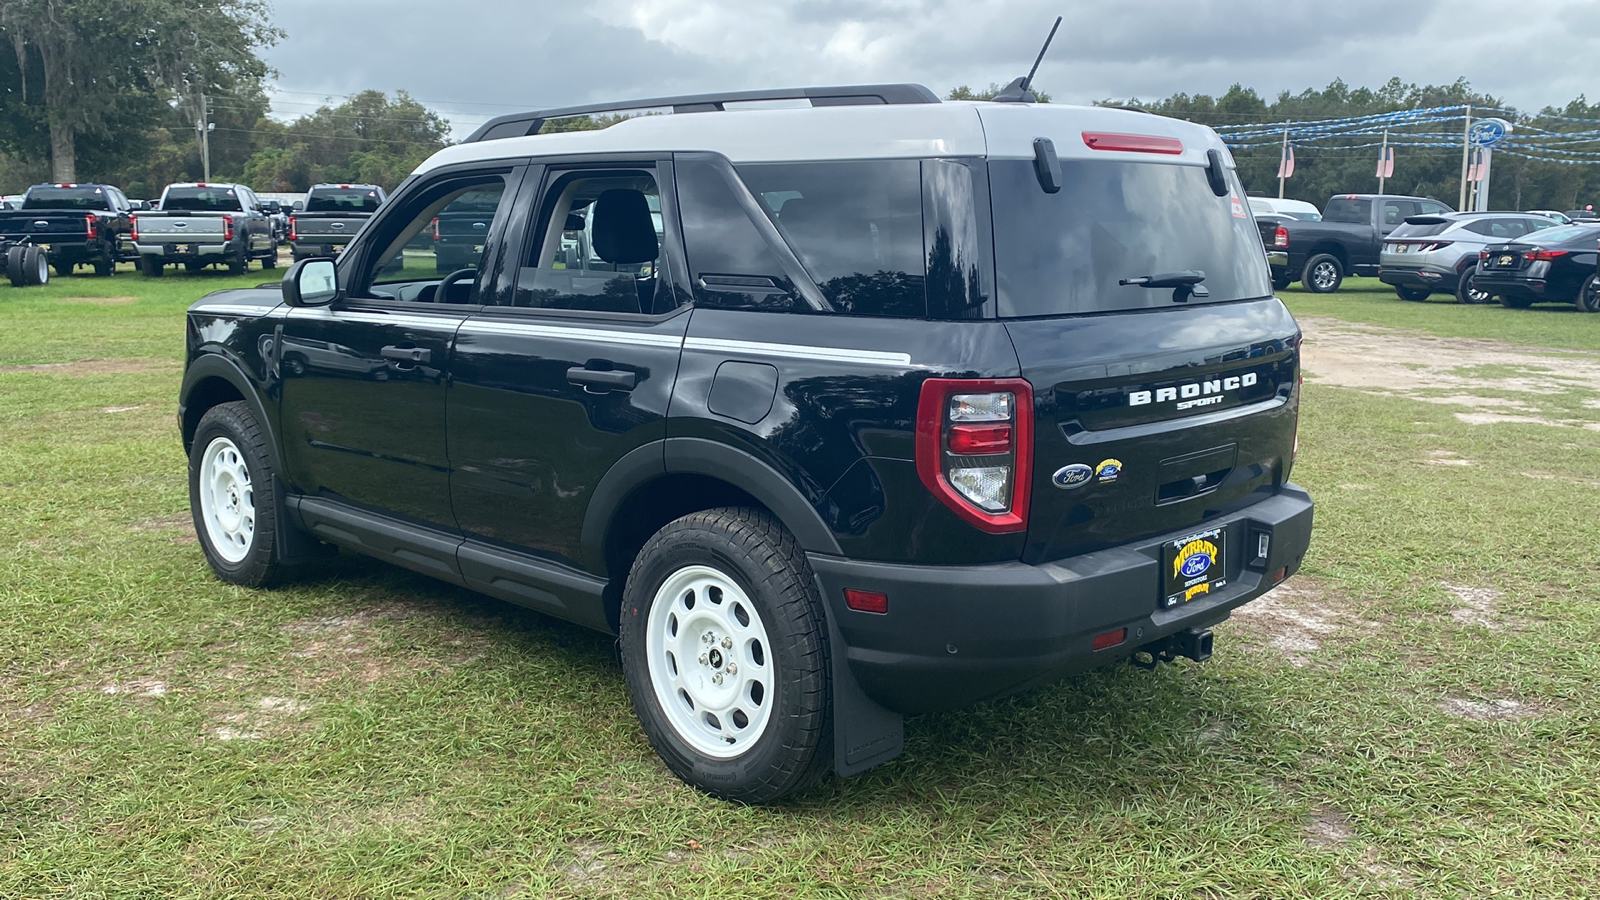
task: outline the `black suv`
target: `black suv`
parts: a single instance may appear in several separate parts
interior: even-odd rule
[[[943,103],[920,85],[881,85],[670,98],[503,117],[421,166],[338,260],[305,259],[276,288],[215,293],[190,308],[179,419],[190,462],[192,514],[210,564],[224,581],[263,586],[332,543],[618,635],[628,690],[650,740],[676,774],[716,796],[760,803],[789,793],[830,769],[851,775],[901,751],[903,714],[971,705],[1109,661],[1209,657],[1212,626],[1298,569],[1311,537],[1312,500],[1288,479],[1297,441],[1301,332],[1271,288],[1257,233],[1225,147],[1208,128],[1133,111],[1019,103]],[[461,266],[445,275],[413,238],[452,218],[485,224]],[[664,106],[679,114],[633,117],[602,131],[539,133],[548,118]],[[812,108],[737,110],[742,101],[809,98]]]

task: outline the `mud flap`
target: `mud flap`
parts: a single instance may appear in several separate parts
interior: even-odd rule
[[[338,551],[333,545],[322,542],[297,525],[298,517],[292,522],[289,517],[290,503],[285,484],[275,473],[272,477],[276,508],[275,523],[275,552],[281,564],[293,566],[331,557],[337,555]],[[293,511],[298,514],[298,508]]]
[[[828,624],[830,649],[835,770],[839,777],[849,777],[894,759],[904,750],[903,716],[882,706],[866,695],[853,674],[844,651],[845,643],[828,603],[824,602],[824,614]],[[819,596],[827,597],[818,579]]]

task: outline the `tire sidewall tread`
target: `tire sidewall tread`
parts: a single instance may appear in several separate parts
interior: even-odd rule
[[[276,557],[276,498],[273,492],[273,474],[267,453],[267,445],[259,425],[244,402],[236,401],[217,405],[203,415],[197,427],[189,456],[189,483],[191,515],[198,538],[208,563],[219,578],[228,583],[251,587],[267,586],[278,580],[284,570]],[[250,476],[256,516],[250,551],[243,560],[233,564],[214,552],[203,517],[199,491],[200,467],[207,447],[218,437],[227,437],[240,449]]]

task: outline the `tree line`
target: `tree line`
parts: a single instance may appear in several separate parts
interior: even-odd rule
[[[1297,94],[1282,92],[1270,101],[1238,83],[1221,96],[1179,94],[1154,102],[1106,100],[1103,105],[1130,106],[1215,127],[1347,118],[1416,109],[1470,105],[1514,122],[1559,133],[1592,132],[1600,125],[1563,121],[1568,118],[1600,120],[1600,106],[1581,96],[1560,107],[1546,107],[1534,113],[1517,111],[1497,97],[1473,91],[1464,78],[1448,85],[1419,85],[1394,78],[1379,88],[1352,88],[1339,79],[1321,90],[1308,89]],[[1600,203],[1600,163],[1563,163],[1498,152],[1494,156],[1489,200],[1491,210],[1572,209]],[[1333,194],[1376,192],[1378,148],[1363,146],[1378,140],[1373,135],[1295,144],[1295,173],[1285,182],[1285,196],[1322,206]],[[1433,197],[1455,207],[1459,199],[1463,149],[1456,147],[1396,147],[1394,175],[1385,182],[1386,192]],[[1233,151],[1245,189],[1277,196],[1280,147],[1260,146]],[[1570,145],[1600,152],[1600,142]],[[1422,129],[1436,134],[1449,126],[1429,125]],[[1410,129],[1394,131],[1394,140],[1404,140],[1405,131]]]

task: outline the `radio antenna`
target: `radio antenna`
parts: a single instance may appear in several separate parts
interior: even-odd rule
[[[995,102],[1037,102],[1037,97],[1031,91],[1031,83],[1064,17],[1058,15],[1027,76],[1016,79],[1009,84],[993,98]]]

